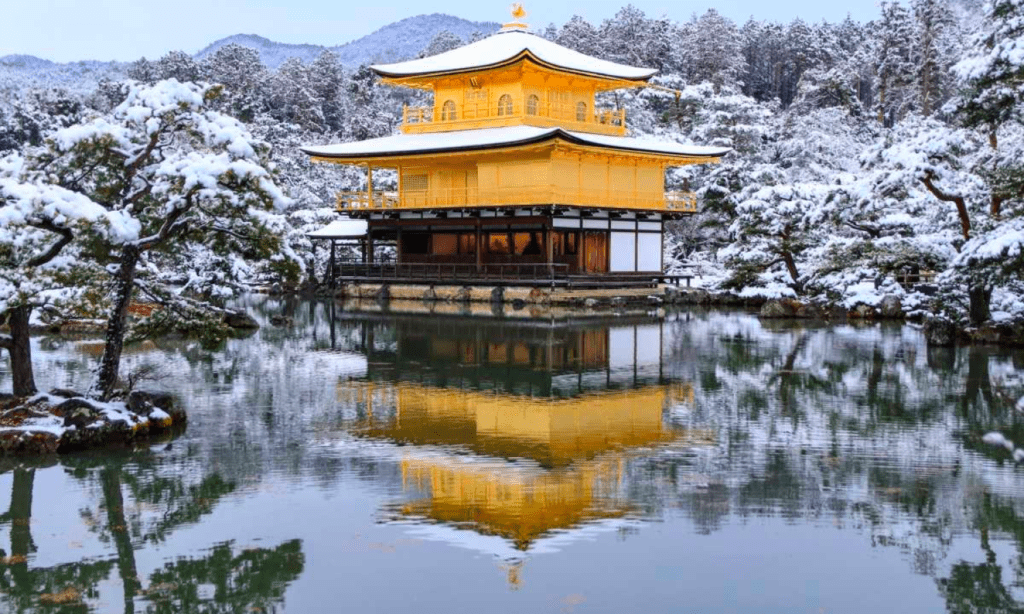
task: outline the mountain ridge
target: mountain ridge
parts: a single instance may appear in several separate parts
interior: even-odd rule
[[[337,54],[343,66],[349,70],[371,62],[398,61],[415,57],[441,30],[447,30],[467,41],[473,33],[490,34],[501,28],[497,22],[476,22],[441,13],[433,13],[408,17],[384,26],[355,40],[332,46],[303,43],[282,43],[257,34],[239,33],[216,40],[191,55],[198,59],[208,57],[227,44],[238,44],[258,51],[262,62],[270,68],[276,68],[289,58],[296,57],[307,64],[327,49]],[[62,63],[26,54],[0,55],[0,67],[21,71],[50,70],[69,67],[96,69],[105,66],[123,66],[126,62],[112,61],[83,60]]]

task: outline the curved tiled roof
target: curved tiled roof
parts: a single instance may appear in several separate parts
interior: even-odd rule
[[[371,69],[383,76],[395,78],[458,73],[501,66],[526,58],[545,66],[566,71],[613,79],[645,81],[657,73],[655,69],[628,66],[588,56],[527,32],[511,30],[499,32],[491,36],[458,48],[429,57],[391,64],[372,65]]]

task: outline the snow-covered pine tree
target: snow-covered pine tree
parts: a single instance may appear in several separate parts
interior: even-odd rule
[[[420,58],[433,56],[459,47],[465,44],[461,38],[448,30],[445,29],[438,32],[424,49],[418,54]]]
[[[953,105],[966,126],[983,129],[987,134],[992,153],[986,172],[993,186],[990,213],[995,217],[1002,215],[1004,201],[1024,199],[1024,163],[1019,156],[1019,147],[1000,148],[999,138],[1000,130],[1006,127],[1019,143],[1021,124],[1024,120],[1024,45],[1024,0],[992,0],[986,4],[984,25],[967,54],[954,68],[964,91]]]
[[[322,110],[321,100],[317,93],[310,70],[299,58],[288,58],[274,73],[269,76],[268,89],[269,99],[267,103],[271,115],[279,121],[300,126],[307,130],[322,131],[326,123]]]
[[[665,19],[648,19],[643,11],[630,4],[619,10],[613,17],[603,22],[599,32],[600,42],[598,56],[629,65],[662,68],[668,64],[670,52],[671,26]]]
[[[910,111],[914,98],[911,87],[915,81],[915,73],[912,57],[912,52],[916,34],[911,16],[908,10],[897,2],[883,2],[881,19],[875,23],[876,53],[874,60],[877,94],[876,109],[879,122],[890,127]]]
[[[824,50],[819,47],[819,41],[814,30],[805,22],[798,18],[789,24],[786,30],[786,51],[784,62],[781,67],[782,72],[779,95],[780,100],[784,108],[789,106],[795,98],[800,79],[806,70],[823,65]]]
[[[81,194],[47,182],[44,174],[27,170],[21,154],[11,154],[0,160],[0,295],[0,322],[7,323],[9,334],[0,336],[0,347],[9,351],[12,377],[12,393],[16,396],[27,396],[36,393],[32,365],[29,329],[33,310],[40,308],[62,311],[73,305],[80,305],[102,271],[99,263],[81,258],[82,246],[72,243],[76,235],[87,233],[113,240],[131,240],[137,236],[136,229],[122,212],[108,211]]]
[[[781,39],[781,28],[750,18],[740,30],[742,54],[745,62],[745,69],[742,75],[743,93],[759,101],[767,101],[774,97],[775,87],[775,74],[774,67],[777,61],[778,40],[773,40],[772,34],[778,34]]]
[[[993,136],[1000,125],[1012,119],[1020,120],[1024,114],[1024,54],[1020,51],[1024,43],[1024,0],[992,0],[986,4],[986,17],[984,26],[967,55],[955,67],[956,73],[968,90],[959,104],[959,110],[966,125],[987,127]]]
[[[342,135],[345,140],[362,140],[389,135],[393,132],[399,118],[396,114],[400,109],[400,105],[393,96],[393,92],[387,92],[378,82],[377,76],[368,67],[362,66],[352,75],[348,83],[348,98],[350,107],[353,111],[347,115]]]
[[[143,57],[129,65],[125,71],[126,76],[139,82],[151,83],[157,79],[157,70],[153,63]]]
[[[326,126],[329,131],[336,131],[341,128],[344,111],[343,93],[344,89],[345,75],[337,55],[329,50],[324,50],[313,62],[309,68],[310,87],[312,87],[318,100]]]
[[[266,109],[268,81],[269,75],[257,51],[237,44],[228,44],[218,49],[202,62],[202,72],[204,80],[222,85],[225,90],[217,102],[218,108],[243,121],[250,121]]]
[[[569,21],[565,23],[559,31],[555,41],[559,44],[584,54],[592,56],[599,56],[601,43],[600,36],[596,28],[579,15],[574,15]]]
[[[175,79],[181,82],[197,82],[202,80],[202,67],[192,56],[182,51],[171,51],[155,62],[156,73],[157,79]]]
[[[743,38],[733,22],[712,9],[710,9],[683,31],[677,52],[678,58],[677,62],[689,83],[710,82],[718,92],[723,88],[738,87],[746,68],[743,50]]]
[[[950,71],[953,61],[950,55],[951,43],[950,30],[953,24],[949,3],[945,0],[913,0],[912,7],[916,28],[914,56],[913,56],[916,72],[916,97],[915,106],[923,116],[929,116],[943,105],[951,94],[952,86],[952,76]]]
[[[236,120],[210,109],[211,102],[220,92],[220,88],[166,80],[152,86],[130,85],[125,99],[112,113],[52,134],[46,148],[25,162],[27,171],[41,180],[75,193],[121,219],[122,232],[81,237],[114,263],[105,346],[91,394],[107,400],[115,391],[125,330],[127,310],[135,291],[140,267],[149,272],[159,271],[163,255],[185,252],[198,246],[213,257],[232,258],[242,250],[248,257],[263,258],[295,277],[299,261],[279,239],[284,227],[278,211],[290,204],[267,168],[268,145],[257,140]],[[59,211],[45,210],[51,223],[60,223]],[[180,307],[169,303],[168,310]]]
[[[822,237],[827,234],[827,204],[833,189],[826,184],[810,183],[783,183],[757,189],[735,208],[736,215],[730,227],[733,243],[718,253],[730,270],[730,277],[726,282],[727,287],[749,292],[755,291],[768,296],[801,294],[808,272],[799,270],[799,262],[808,250],[822,243]]]

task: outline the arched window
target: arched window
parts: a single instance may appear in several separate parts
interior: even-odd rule
[[[457,118],[456,104],[453,100],[448,100],[443,103],[442,107],[441,120],[444,121],[455,121]]]
[[[498,105],[498,116],[508,115],[512,115],[513,109],[512,97],[508,94],[504,94],[499,98]]]
[[[587,122],[587,104],[584,102],[579,102],[576,106],[576,122]]]
[[[536,94],[532,94],[527,97],[526,112],[529,115],[537,115],[539,108],[539,98]]]

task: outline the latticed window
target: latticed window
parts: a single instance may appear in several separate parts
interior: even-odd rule
[[[503,94],[498,101],[498,116],[508,115],[512,115],[513,111],[512,97],[508,94]]]
[[[443,103],[442,107],[441,120],[444,121],[453,121],[457,119],[456,105],[454,101],[448,100]]]
[[[576,122],[587,122],[587,104],[584,102],[579,102],[576,106]]]
[[[526,112],[529,115],[537,115],[539,108],[539,98],[536,94],[532,94],[527,97]]]

